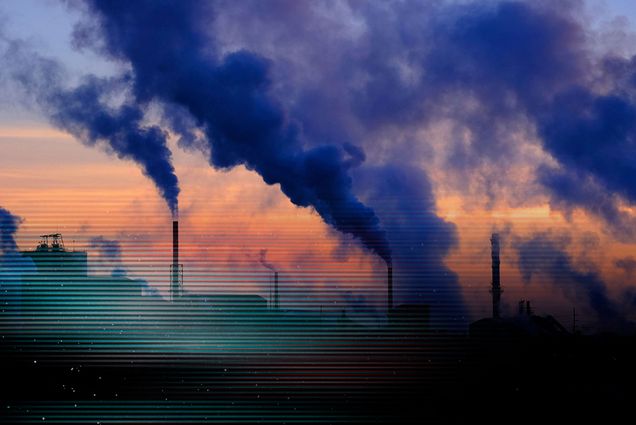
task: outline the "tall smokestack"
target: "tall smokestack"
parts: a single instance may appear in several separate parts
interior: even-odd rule
[[[172,301],[176,300],[177,298],[181,296],[182,288],[182,267],[179,263],[179,237],[178,220],[174,220],[172,224],[173,248],[173,258],[171,268],[171,276],[170,297]]]
[[[391,312],[393,307],[393,279],[392,266],[388,264],[387,269],[387,313],[389,316]]]
[[[500,255],[499,236],[497,233],[493,233],[491,239],[492,274],[492,286],[491,290],[492,298],[492,314],[493,318],[500,318],[500,300],[502,291],[500,284]]]
[[[275,271],[274,274],[274,299],[273,306],[275,310],[279,310],[279,276],[277,271]]]

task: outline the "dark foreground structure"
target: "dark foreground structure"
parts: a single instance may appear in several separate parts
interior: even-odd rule
[[[272,316],[257,325],[236,319],[216,321],[216,325],[200,326],[198,331],[191,326],[117,326],[109,335],[93,332],[42,334],[25,327],[10,333],[3,329],[1,373],[6,380],[0,391],[6,423],[71,423],[440,423],[529,424],[632,423],[636,345],[634,338],[608,335],[590,337],[574,336],[555,339],[531,336],[514,339],[480,340],[460,335],[395,333],[390,330],[366,330],[350,324],[324,327],[315,322]]]
[[[636,337],[612,335],[583,336],[571,334],[550,319],[529,314],[512,319],[497,317],[480,320],[464,331],[442,332],[429,326],[427,306],[396,306],[390,310],[386,326],[364,327],[347,318],[297,312],[268,307],[265,299],[255,295],[203,295],[184,292],[175,274],[171,275],[179,292],[171,302],[155,295],[144,295],[144,282],[120,276],[89,276],[79,255],[68,256],[64,267],[50,268],[50,261],[33,260],[34,267],[24,267],[19,276],[4,276],[3,287],[11,289],[0,318],[0,369],[4,385],[0,386],[0,412],[4,423],[288,423],[439,423],[530,424],[633,423],[632,401],[636,395]]]

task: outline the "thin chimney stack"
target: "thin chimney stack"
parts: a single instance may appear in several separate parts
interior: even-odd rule
[[[179,263],[179,227],[178,220],[173,220],[172,224],[173,256],[171,267],[171,274],[170,295],[171,301],[174,301],[182,295],[182,267]]]
[[[277,271],[275,271],[274,274],[274,293],[273,306],[274,310],[279,310],[279,275]]]
[[[387,313],[389,316],[393,308],[393,270],[391,265],[387,265]]]
[[[492,298],[492,314],[493,318],[500,318],[500,300],[502,291],[500,281],[500,253],[499,236],[497,233],[493,233],[491,239],[492,276],[492,286],[491,290]]]

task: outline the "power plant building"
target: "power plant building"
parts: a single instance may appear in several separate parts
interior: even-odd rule
[[[21,251],[20,254],[24,257],[30,258],[33,262],[39,274],[54,277],[87,277],[88,271],[87,253],[84,251],[70,251],[66,250],[61,233],[43,235],[35,250],[31,251]]]

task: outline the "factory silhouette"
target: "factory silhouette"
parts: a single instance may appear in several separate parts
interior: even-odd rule
[[[166,328],[186,334],[204,335],[213,328],[217,331],[251,328],[256,332],[263,328],[285,330],[290,327],[295,328],[302,327],[309,332],[327,333],[331,330],[366,331],[366,327],[349,318],[343,309],[339,314],[324,314],[321,308],[318,312],[291,308],[281,309],[279,272],[270,266],[273,280],[268,300],[260,295],[239,293],[201,294],[184,290],[184,268],[180,261],[178,220],[172,220],[172,260],[169,266],[169,294],[166,300],[155,290],[150,290],[146,281],[128,277],[125,272],[109,275],[90,275],[87,251],[67,249],[61,233],[42,235],[35,249],[19,251],[22,258],[30,260],[34,267],[16,271],[12,284],[7,285],[10,301],[4,310],[4,318],[15,324],[23,322],[40,324],[32,331],[47,334],[70,331],[75,326],[85,331],[88,338],[92,332],[102,333],[115,324],[121,327],[118,338],[124,338],[132,327]],[[388,264],[386,278],[386,325],[379,328],[417,337],[429,330],[429,307],[424,304],[409,304],[393,305],[393,268]],[[173,331],[162,334],[175,336]]]
[[[273,277],[268,300],[259,295],[237,293],[215,294],[198,294],[184,290],[184,268],[179,259],[179,221],[172,220],[172,261],[169,267],[169,293],[167,301],[155,291],[149,291],[146,281],[128,278],[125,273],[102,276],[89,275],[87,251],[68,250],[60,233],[43,235],[35,249],[20,251],[21,256],[32,261],[35,269],[22,275],[22,283],[15,287],[13,299],[14,308],[6,308],[5,313],[19,312],[19,317],[31,315],[46,316],[48,312],[56,312],[59,316],[55,323],[63,323],[65,319],[70,324],[82,317],[114,321],[136,317],[139,322],[160,323],[183,320],[183,314],[203,320],[186,320],[180,323],[198,323],[207,320],[227,320],[237,323],[274,326],[292,323],[303,323],[311,328],[328,327],[335,324],[319,313],[289,309],[281,310],[280,303],[279,272],[265,262]],[[500,313],[502,292],[500,269],[500,241],[497,232],[490,238],[492,277],[490,293],[492,297],[492,317],[479,320],[469,325],[470,336],[507,338],[516,335],[534,334],[567,335],[568,331],[552,316],[538,316],[534,314],[529,300],[520,300],[518,316],[503,318]],[[393,294],[393,267],[388,263],[386,278],[386,328],[393,330],[408,330],[416,336],[432,331],[429,324],[430,306],[425,304],[402,304],[394,307]],[[347,318],[344,309],[337,323],[354,326],[355,322]]]
[[[492,317],[479,320],[470,324],[470,333],[472,337],[491,338],[499,338],[503,339],[529,335],[564,336],[569,335],[569,331],[551,315],[541,316],[533,314],[530,300],[518,300],[518,313],[516,317],[505,318],[501,316],[501,298],[503,290],[501,286],[500,259],[500,238],[498,233],[493,233],[490,240],[491,246],[491,258],[492,278],[490,291],[492,298]]]
[[[2,331],[0,372],[20,375],[13,385],[0,390],[2,400],[13,400],[8,422],[50,418],[63,411],[64,417],[98,421],[105,417],[127,422],[148,421],[203,423],[220,411],[241,422],[276,416],[281,422],[296,418],[324,423],[358,420],[377,423],[413,423],[413,418],[449,423],[618,423],[631,408],[633,389],[635,345],[633,336],[583,335],[566,330],[554,317],[535,315],[529,300],[520,300],[518,315],[507,317],[500,312],[504,290],[500,269],[500,237],[495,232],[490,239],[492,278],[490,285],[492,315],[471,323],[463,332],[445,332],[435,328],[430,320],[430,307],[422,304],[393,305],[393,268],[386,267],[386,323],[375,327],[362,326],[344,315],[332,317],[316,312],[282,308],[279,272],[272,269],[272,285],[270,298],[248,294],[194,294],[184,289],[184,267],[180,262],[178,221],[172,223],[172,259],[165,269],[170,289],[168,298],[149,290],[145,281],[116,273],[110,276],[92,276],[89,271],[87,252],[67,249],[60,233],[42,235],[35,249],[20,251],[22,269],[20,281],[8,279],[4,289],[10,293],[1,317]],[[140,400],[160,400],[168,405],[149,419],[147,408],[131,407]],[[89,404],[100,396],[110,403],[125,402],[126,409],[112,411],[102,405]],[[52,407],[19,401],[32,400],[58,400]],[[577,402],[592,407],[585,410],[569,408]],[[613,412],[592,406],[604,406],[615,403]],[[491,406],[497,400],[496,415]]]

